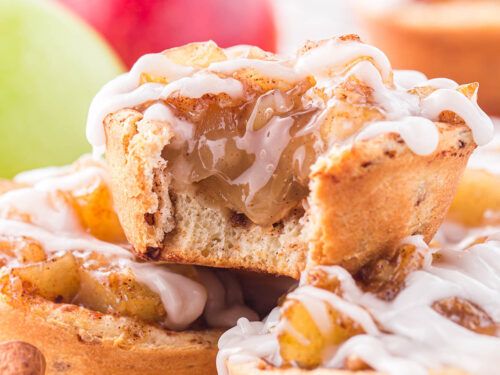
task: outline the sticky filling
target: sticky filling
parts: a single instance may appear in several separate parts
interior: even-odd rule
[[[173,177],[172,181],[180,191],[190,184],[211,205],[246,215],[253,223],[265,226],[270,225],[286,217],[308,194],[309,170],[323,146],[314,123],[320,109],[303,98],[303,94],[310,86],[306,80],[287,91],[273,90],[262,93],[254,93],[243,103],[225,107],[209,98],[200,100],[194,111],[184,110],[171,101],[166,105],[181,122],[180,126],[193,127],[189,132],[190,138],[184,139],[178,131],[172,142],[163,149],[162,156],[168,163],[168,171]]]

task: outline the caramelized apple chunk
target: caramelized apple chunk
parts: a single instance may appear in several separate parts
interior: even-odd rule
[[[404,287],[406,277],[412,272],[419,269],[423,266],[423,255],[419,253],[414,245],[405,244],[398,248],[392,256],[379,258],[373,261],[361,269],[355,276],[358,283],[364,290],[375,294],[379,298],[388,301],[394,299],[399,292]]]
[[[57,256],[48,260],[43,247],[36,241],[24,238],[14,239],[0,238],[0,258],[3,266],[8,266],[16,262],[21,265],[10,268],[4,268],[1,284],[13,293],[26,293],[36,295],[51,301],[77,304],[96,311],[134,317],[147,322],[163,322],[167,315],[160,296],[152,291],[148,287],[137,281],[131,269],[124,265],[113,264],[105,254],[91,252],[67,252],[61,256]],[[167,266],[171,271],[193,279],[198,278],[195,268],[191,266]]]
[[[305,284],[329,291],[337,295],[341,295],[341,286],[340,282],[337,277],[328,273],[320,267],[315,267],[308,270],[306,274],[306,279]]]
[[[206,68],[212,63],[227,60],[227,57],[223,49],[219,47],[212,41],[205,42],[195,42],[178,47],[169,49],[162,53],[169,58],[173,62],[177,64],[198,68]]]
[[[322,363],[324,357],[329,351],[333,350],[349,338],[363,332],[361,328],[356,322],[337,311],[332,307],[324,302],[328,318],[331,324],[330,329],[326,331],[320,329],[307,308],[303,303],[295,300],[287,300],[282,308],[282,314],[281,318],[284,323],[281,331],[278,335],[278,339],[280,347],[280,354],[286,364],[294,364],[302,368],[310,369],[316,367]]]
[[[69,198],[77,213],[83,227],[91,234],[97,238],[107,242],[122,243],[127,241],[117,215],[113,207],[113,202],[111,193],[106,184],[99,180],[97,184],[92,186],[88,189],[83,189],[74,191],[69,194]]]
[[[10,272],[11,278],[21,280],[23,291],[39,296],[52,301],[76,304],[103,313],[116,313],[120,315],[135,317],[147,322],[160,322],[164,320],[166,315],[161,299],[158,295],[136,280],[130,269],[113,267],[104,261],[101,256],[94,254],[85,259],[74,256],[70,251],[61,256],[47,261],[14,268]]]
[[[463,327],[480,334],[495,336],[500,336],[499,324],[495,323],[491,317],[482,309],[480,307],[469,301],[458,297],[451,297],[436,301],[432,306],[435,311]]]
[[[24,264],[40,262],[46,260],[46,255],[44,250],[40,243],[29,238],[19,237],[6,237],[0,236],[0,251],[1,267],[9,263],[14,259],[18,261],[19,263]]]
[[[3,261],[6,266],[16,261],[24,264],[11,268],[3,268],[4,273],[0,282],[3,288],[8,288],[11,294],[20,294],[36,295],[51,301],[75,304],[100,312],[133,317],[149,323],[161,323],[165,321],[167,314],[160,296],[138,281],[129,265],[125,263],[117,263],[103,253],[91,252],[67,252],[62,255],[46,260],[46,256],[42,246],[38,242],[28,239],[21,239],[17,242],[12,240],[0,241],[0,255],[6,257]],[[170,271],[195,280],[199,277],[194,266],[173,265],[169,266],[165,265]],[[15,257],[21,257],[24,263]]]
[[[281,308],[281,328],[278,335],[281,356],[286,363],[296,365],[302,368],[313,368],[321,364],[325,356],[349,338],[363,332],[359,324],[338,311],[325,301],[318,301],[319,306],[294,299],[292,293],[292,297],[287,297]],[[321,289],[333,294],[341,295],[341,286],[339,280],[318,267],[307,271],[305,283],[310,286]],[[320,328],[309,310],[325,309],[330,324],[328,329]]]
[[[115,313],[122,315],[135,317],[148,322],[159,322],[165,319],[166,314],[160,297],[143,285],[136,281],[133,275],[128,270],[116,271],[112,271],[105,277],[99,276],[99,271],[91,271],[81,267],[80,272],[81,285],[78,293],[72,302],[91,309],[105,313]]]
[[[39,263],[17,268],[13,268],[11,272],[14,277],[18,277],[26,285],[26,289],[32,291],[33,293],[52,301],[65,302],[71,302],[77,293],[80,287],[79,265],[72,253],[68,252],[62,256],[54,258],[46,262]]]

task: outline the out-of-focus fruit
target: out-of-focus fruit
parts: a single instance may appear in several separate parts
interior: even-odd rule
[[[85,138],[84,129],[88,107],[93,96],[104,83],[122,71],[121,63],[95,32],[72,14],[51,1],[29,0],[0,0],[0,176],[9,177],[20,171],[52,164],[67,164],[89,149]]]
[[[46,262],[35,264],[29,266],[13,269],[12,274],[20,278],[30,291],[49,300],[61,302],[71,302],[79,290],[80,284],[80,278],[78,268],[78,264],[73,254],[69,252],[60,257],[52,259]]]
[[[99,180],[98,184],[91,189],[72,192],[70,198],[84,228],[88,230],[95,237],[104,241],[110,242],[121,243],[127,241],[116,213],[113,207],[113,202],[111,192],[105,183]]]
[[[144,53],[156,52],[192,42],[212,39],[223,47],[239,44],[249,44],[258,46],[266,50],[275,51],[276,36],[271,3],[267,0],[241,0],[235,1],[219,0],[115,0],[58,0],[82,17],[105,37],[116,50],[129,67]]]
[[[453,201],[448,214],[448,218],[462,224],[469,226],[478,226],[484,224],[489,223],[489,219],[485,215],[489,210],[493,213],[500,212],[500,176],[481,170],[466,170],[459,185],[456,196]]]

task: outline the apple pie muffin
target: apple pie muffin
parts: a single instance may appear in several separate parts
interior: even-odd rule
[[[426,241],[431,239],[445,215],[468,157],[476,146],[488,142],[493,132],[491,121],[477,105],[477,84],[460,85],[448,79],[427,80],[422,74],[393,71],[386,56],[375,47],[362,43],[357,36],[347,35],[333,39],[306,43],[295,56],[282,57],[246,45],[223,49],[211,42],[191,44],[142,57],[129,72],[108,83],[95,98],[90,108],[87,135],[97,154],[104,153],[111,172],[118,213],[126,235],[136,253],[144,259],[232,268],[242,268],[298,278],[307,261],[319,264],[339,264],[353,272],[380,255],[388,252],[409,235],[423,235]]]

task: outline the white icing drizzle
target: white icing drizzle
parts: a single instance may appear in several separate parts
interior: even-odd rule
[[[440,89],[454,89],[458,87],[458,84],[454,81],[450,79],[446,78],[435,78],[426,81],[416,85],[414,86],[419,87],[423,87],[428,86]]]
[[[154,263],[137,263],[133,256],[125,247],[99,240],[89,234],[83,229],[73,208],[63,193],[71,191],[75,192],[91,190],[99,183],[107,183],[107,173],[103,167],[95,163],[78,169],[74,167],[52,168],[23,173],[15,178],[16,182],[31,183],[31,186],[9,191],[0,196],[0,234],[9,237],[25,237],[37,240],[48,254],[56,255],[71,251],[76,253],[95,252],[106,256],[110,264],[130,269],[138,280],[159,295],[167,314],[164,326],[171,329],[185,329],[205,312],[207,322],[226,327],[233,325],[240,316],[256,319],[256,314],[244,305],[238,285],[227,283],[227,288],[232,290],[232,295],[240,294],[239,298],[233,299],[230,305],[211,303],[208,310],[207,295],[228,292],[213,273],[206,268],[201,271],[205,277],[215,279],[210,283],[204,284],[193,280]],[[226,319],[220,318],[211,314],[219,314]]]
[[[32,185],[39,181],[43,180],[47,178],[55,177],[65,175],[71,170],[71,166],[64,166],[62,167],[50,167],[40,168],[32,170],[22,172],[16,175],[13,180],[17,183],[28,184]]]
[[[466,96],[455,90],[446,88],[444,89],[438,89],[422,100],[422,115],[434,121],[438,120],[440,113],[445,110],[449,110],[460,116],[466,123],[471,130],[476,144],[480,146],[486,144],[493,138],[494,132],[493,124],[491,120],[479,107],[475,101],[468,100]]]
[[[361,61],[352,67],[346,74],[345,79],[354,76],[368,86],[373,89],[373,96],[375,100],[383,109],[388,120],[398,120],[410,115],[415,114],[415,108],[419,107],[417,106],[418,99],[414,96],[409,94],[404,91],[391,89],[386,86],[379,70],[369,61]]]
[[[332,73],[338,73],[345,68],[346,65],[361,57],[367,58],[371,58],[385,81],[389,81],[391,76],[391,66],[389,60],[383,52],[374,46],[354,41],[348,41],[340,42],[333,39],[328,41],[318,48],[313,48],[298,58],[295,64],[295,70],[300,74],[317,76],[322,77],[331,77]]]
[[[85,233],[78,233],[73,236],[67,235],[62,236],[51,232],[43,228],[25,222],[12,219],[0,218],[0,234],[7,236],[18,237],[27,237],[32,238],[41,243],[47,253],[53,253],[64,252],[70,250],[80,251],[81,250],[96,252],[104,255],[117,256],[124,259],[131,259],[133,258],[130,252],[120,246],[101,241]]]
[[[174,122],[175,117],[172,112],[167,106],[162,103],[155,103],[146,109],[143,114],[143,119],[150,121],[161,121],[170,123]]]
[[[109,114],[124,108],[131,108],[148,101],[157,100],[160,96],[164,87],[162,84],[154,83],[145,83],[132,91],[108,96],[98,94],[93,100],[89,109],[88,119],[88,123],[96,123],[101,124],[99,127],[93,126],[87,126],[87,138],[94,148],[94,154],[97,155],[104,153],[105,147],[105,137],[103,125],[104,118]]]
[[[59,231],[62,233],[76,233],[80,234],[84,233],[79,221],[75,215],[72,207],[67,202],[64,196],[57,191],[43,191],[31,188],[23,188],[7,192],[0,197],[0,217],[9,218],[16,218],[20,220],[27,220],[33,224],[52,231]],[[46,220],[49,215],[50,220]]]
[[[356,140],[360,141],[375,137],[380,134],[391,133],[399,134],[413,152],[418,155],[428,155],[434,152],[439,142],[439,132],[435,124],[430,120],[420,117],[410,116],[398,121],[382,121],[371,123],[358,134]]]
[[[174,138],[171,142],[171,146],[181,146],[186,141],[190,141],[193,137],[195,129],[194,130],[194,125],[175,116],[169,107],[162,103],[155,103],[149,107],[144,111],[143,118],[145,120],[150,120],[161,121],[168,123],[174,134]]]
[[[236,363],[242,363],[249,362],[260,359],[264,359],[278,366],[281,362],[279,354],[279,346],[277,338],[273,331],[278,323],[280,314],[279,308],[274,308],[263,322],[251,322],[246,318],[240,318],[235,326],[224,333],[220,338],[218,344],[219,349],[216,362],[217,370],[220,375],[228,375],[227,366],[227,362]]]
[[[417,71],[411,70],[394,70],[394,82],[398,85],[405,89],[410,89],[414,87],[423,82],[427,81],[427,77],[422,73]]]
[[[232,78],[221,78],[215,74],[205,73],[197,73],[190,77],[185,77],[173,82],[165,87],[162,92],[160,97],[165,98],[175,95],[192,98],[200,98],[206,94],[218,94],[225,93],[234,98],[237,98],[242,96],[244,92],[243,86],[241,82]]]
[[[176,64],[163,54],[159,53],[157,54],[148,54],[143,56],[135,63],[130,72],[123,74],[105,85],[94,98],[89,109],[87,123],[87,138],[94,149],[94,154],[102,154],[105,149],[105,137],[103,125],[104,118],[108,114],[123,108],[132,107],[147,101],[158,99],[163,89],[164,85],[152,83],[147,83],[140,86],[140,82],[141,74],[146,72],[153,75],[163,77],[169,82],[192,74],[194,70],[193,68]]]
[[[375,47],[353,40],[330,39],[294,58],[288,58],[263,60],[249,58],[252,47],[238,46],[224,50],[228,60],[215,62],[204,68],[187,67],[173,63],[165,54],[147,55],[138,60],[130,72],[117,78],[103,87],[91,104],[87,125],[87,136],[96,154],[103,153],[105,149],[105,135],[103,129],[103,121],[106,115],[120,109],[133,107],[148,101],[154,101],[174,95],[198,98],[206,94],[216,94],[225,93],[234,98],[244,96],[245,92],[241,83],[232,75],[240,70],[250,69],[264,76],[293,83],[312,75],[316,81],[316,87],[330,91],[350,76],[355,76],[366,85],[373,89],[373,98],[380,106],[387,121],[401,121],[400,125],[393,124],[393,128],[396,133],[409,127],[410,122],[416,125],[417,121],[407,119],[411,116],[421,116],[431,120],[437,120],[442,111],[449,110],[460,116],[472,130],[474,139],[479,146],[487,143],[492,136],[492,122],[476,104],[476,95],[470,100],[456,90],[457,86],[456,82],[442,78],[427,80],[423,74],[411,71],[396,71],[393,85],[391,66],[385,54]],[[405,131],[406,137],[405,141],[413,145],[412,150],[425,148],[425,154],[429,153],[430,145],[436,147],[434,130],[423,131],[419,129],[413,132]],[[418,96],[407,92],[412,88],[426,86],[438,89],[420,102]],[[140,84],[141,73],[146,73],[167,79],[167,84],[153,83]],[[326,103],[312,94],[309,99],[316,102],[325,110],[336,103],[334,99]],[[379,134],[389,131],[387,122],[381,121],[374,126],[382,126],[387,131],[373,132]],[[429,148],[421,146],[427,135],[431,135]],[[416,137],[425,137],[421,141],[413,139]],[[426,130],[431,128],[425,124]]]
[[[163,267],[148,263],[139,263],[135,262],[129,265],[138,281],[143,283],[151,290],[159,295],[161,299],[167,315],[165,322],[166,327],[174,329],[183,329],[196,320],[201,315],[204,310],[207,299],[207,290],[199,283],[179,274],[170,271]]]
[[[323,368],[342,368],[347,357],[354,355],[362,359],[375,370],[388,374],[427,375],[430,369],[455,368],[474,374],[492,375],[497,373],[500,348],[500,338],[476,333],[457,324],[436,312],[432,307],[433,303],[444,298],[457,297],[470,301],[480,307],[496,322],[500,322],[500,233],[490,236],[487,242],[473,245],[465,249],[461,247],[443,250],[429,249],[421,236],[413,236],[403,242],[416,246],[425,259],[423,269],[413,272],[407,277],[406,285],[393,301],[387,302],[361,290],[347,271],[337,266],[322,266],[321,268],[340,281],[343,293],[342,298],[327,291],[303,285],[290,294],[287,298],[302,301],[319,328],[325,329],[330,323],[326,322],[324,311],[326,303],[350,317],[362,326],[366,333],[350,338],[328,357],[324,359]],[[224,334],[219,343],[220,350],[218,359],[219,373],[225,374],[225,364],[233,361],[233,355],[237,356],[233,362],[250,362],[262,357],[276,366],[280,366],[276,324],[282,325],[275,313],[273,325],[256,324],[254,330],[245,329],[241,323]],[[257,342],[268,350],[258,353],[255,348]],[[434,252],[440,252],[439,262],[433,262]],[[320,308],[317,302],[321,302],[324,306]]]

